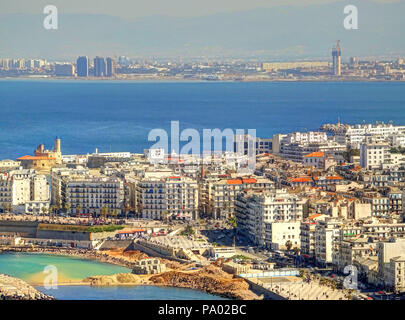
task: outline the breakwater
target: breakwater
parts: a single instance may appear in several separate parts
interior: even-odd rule
[[[0,300],[54,300],[54,298],[39,291],[24,281],[4,274],[0,274]]]

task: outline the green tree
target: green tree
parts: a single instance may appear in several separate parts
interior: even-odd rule
[[[162,220],[166,223],[167,223],[169,214],[169,211],[168,210],[164,210],[161,212]]]
[[[48,207],[44,207],[46,206],[42,207],[41,211],[43,215],[46,215],[47,214],[49,210]]]
[[[65,213],[68,214],[70,208],[70,204],[69,203],[65,203],[64,206]]]

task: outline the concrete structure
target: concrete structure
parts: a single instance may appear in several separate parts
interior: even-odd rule
[[[2,206],[3,211],[12,211],[16,213],[25,213],[42,214],[46,212],[49,207],[50,195],[49,184],[45,175],[39,174],[34,169],[23,169],[19,170],[13,170],[6,174],[0,176],[0,203]]]
[[[390,147],[388,143],[381,142],[377,142],[371,138],[365,142],[360,144],[360,163],[362,167],[369,170],[381,168],[384,164],[388,164],[390,159],[390,155],[389,151]]]
[[[166,271],[166,265],[159,260],[160,259],[156,259],[150,258],[152,259],[143,259],[135,262],[133,268],[132,273],[137,274],[157,274],[162,273]]]
[[[398,239],[394,242],[382,242],[378,243],[378,272],[379,276],[383,279],[385,286],[390,289],[397,292],[405,292],[405,239]]]
[[[281,222],[265,223],[265,246],[273,250],[300,249],[300,221],[296,221],[294,222]]]
[[[333,251],[340,238],[340,227],[343,223],[341,221],[333,219],[329,219],[324,221],[318,221],[315,230],[315,252],[316,260],[320,265],[325,266],[332,264],[333,260]]]
[[[206,212],[208,215],[217,219],[226,219],[235,215],[235,204],[237,196],[243,192],[249,190],[253,190],[262,192],[266,192],[274,189],[274,183],[267,179],[254,176],[241,176],[243,177],[227,178],[220,178],[219,180],[209,181],[204,181],[205,187],[203,190],[204,203],[201,203],[202,211]]]
[[[231,258],[236,255],[236,251],[234,247],[212,247],[210,250],[210,256],[216,258]]]
[[[58,205],[63,209],[67,204],[69,213],[84,213],[93,214],[98,216],[104,213],[110,215],[121,212],[124,202],[124,184],[122,180],[117,177],[91,174],[85,170],[74,170],[76,169],[64,170],[52,170],[52,203]]]
[[[166,219],[192,220],[197,218],[198,210],[198,186],[196,180],[182,176],[175,176],[170,172],[157,172],[154,174],[151,172],[146,172],[142,177],[138,177],[129,183],[135,185],[131,190],[135,194],[131,196],[135,199],[138,208],[144,218],[161,220]]]
[[[372,137],[377,138],[380,140],[391,140],[395,137],[402,136],[405,134],[405,126],[395,126],[391,123],[382,123],[370,124],[365,124],[347,125],[339,127],[338,131],[334,132],[334,136],[335,140],[339,143],[344,144],[354,149],[359,149],[362,142],[365,142],[368,137]]]
[[[236,206],[236,218],[238,231],[245,235],[254,243],[260,246],[266,246],[271,247],[271,241],[274,240],[281,245],[283,240],[288,241],[288,235],[290,235],[290,241],[293,240],[293,245],[299,246],[299,224],[282,224],[274,226],[270,225],[274,223],[291,222],[298,222],[303,219],[304,207],[307,202],[294,195],[290,194],[285,190],[282,189],[271,192],[248,192],[238,196]],[[290,231],[287,233],[288,227],[290,227]]]

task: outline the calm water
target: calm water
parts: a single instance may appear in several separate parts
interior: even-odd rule
[[[29,282],[37,281],[38,277],[43,276],[43,271],[46,266],[53,265],[58,269],[58,275],[62,281],[67,280],[80,280],[93,275],[109,275],[117,273],[123,273],[132,272],[128,268],[96,261],[67,256],[60,256],[43,254],[29,253],[5,253],[0,255],[0,272],[11,275]]]
[[[326,122],[336,122],[339,115],[343,122],[352,123],[394,120],[395,124],[405,124],[405,83],[315,83],[311,82],[279,83],[221,83],[217,82],[195,83],[92,81],[18,80],[0,80],[0,158],[16,158],[25,154],[31,154],[38,144],[43,143],[50,147],[56,135],[62,138],[62,150],[64,154],[93,152],[96,147],[102,152],[117,151],[143,152],[144,148],[151,147],[153,143],[147,141],[148,132],[154,128],[168,129],[172,120],[179,120],[181,129],[194,128],[201,132],[203,128],[257,129],[257,136],[268,137],[275,133],[284,133],[299,130],[314,130]]]
[[[6,274],[20,278],[28,282],[42,283],[44,274],[42,273],[46,265],[52,265],[57,267],[59,280],[65,281],[82,279],[92,275],[106,275],[120,273],[130,272],[130,269],[118,266],[85,259],[72,257],[41,254],[19,253],[5,253],[0,255],[0,273]],[[150,286],[131,286],[109,287],[73,286],[60,286],[56,289],[46,289],[40,285],[36,287],[41,291],[51,295],[58,299],[79,300],[94,300],[117,299],[121,300],[125,299],[144,300],[191,300],[195,299],[202,300],[217,300],[223,298],[194,290],[175,288],[166,288]]]
[[[169,288],[150,286],[138,286],[128,287],[124,286],[118,287],[103,287],[81,286],[60,286],[56,289],[47,290],[42,287],[37,287],[37,289],[54,297],[61,300],[227,300],[223,298],[195,290],[176,288]]]

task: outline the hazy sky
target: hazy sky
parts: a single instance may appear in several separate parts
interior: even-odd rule
[[[350,5],[350,0],[0,0],[0,14],[13,13],[26,13],[41,14],[43,9],[47,5],[56,5],[60,14],[67,13],[83,13],[108,14],[125,18],[132,18],[155,15],[180,16],[187,17],[198,16],[223,12],[241,11],[283,5],[297,5],[322,4],[336,2],[344,2]],[[404,0],[363,0],[384,3],[400,2]]]

